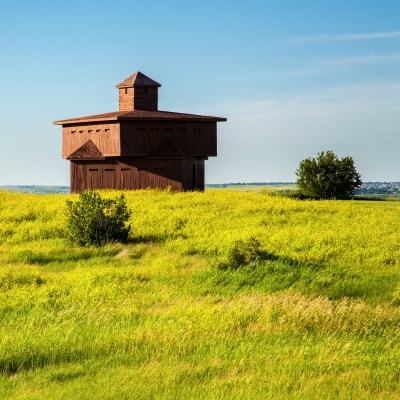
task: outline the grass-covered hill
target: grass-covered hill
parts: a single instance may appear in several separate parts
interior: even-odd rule
[[[300,201],[267,194],[209,190],[204,193],[172,193],[165,191],[132,191],[125,194],[132,213],[130,242],[125,245],[115,244],[100,248],[80,248],[69,246],[65,239],[65,201],[77,197],[62,195],[32,195],[0,191],[0,399],[334,399],[397,399],[400,395],[400,202]],[[265,256],[250,265],[236,269],[227,268],[236,240],[246,241],[252,237],[259,241]],[[115,197],[117,193],[107,192],[103,196]]]

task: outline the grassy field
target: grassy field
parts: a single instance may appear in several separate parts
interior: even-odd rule
[[[253,192],[272,191],[270,192],[279,191],[291,191],[296,190],[297,185],[293,184],[268,184],[264,185],[260,184],[224,184],[219,187],[215,185],[206,188],[207,191],[212,190],[232,190],[242,192]]]
[[[29,195],[0,191],[0,399],[334,399],[397,399],[400,395],[400,201],[300,201],[261,193],[210,190],[203,193],[174,193],[159,191],[126,192],[127,203],[132,210],[130,242],[126,245],[114,244],[100,249],[70,247],[65,240],[65,200],[77,197],[62,195]],[[266,257],[256,264],[234,270],[222,269],[236,240],[246,240],[251,237],[259,239]],[[113,197],[118,193],[106,192],[105,196]]]

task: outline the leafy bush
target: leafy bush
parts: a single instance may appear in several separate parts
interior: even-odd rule
[[[340,159],[331,151],[326,151],[318,154],[317,158],[309,158],[301,161],[299,167],[296,171],[296,175],[298,176],[297,183],[301,194],[307,196],[327,199],[332,198],[348,198],[355,190],[361,186],[361,176],[357,172],[355,168],[353,159],[348,156]]]
[[[130,230],[130,225],[126,226],[126,222],[129,218],[132,212],[127,207],[125,198],[123,194],[115,199],[104,199],[95,191],[88,190],[81,193],[77,202],[67,201],[67,211],[68,221],[67,225],[68,239],[73,243],[81,246],[92,245],[100,246],[111,241],[126,241]]]
[[[260,242],[255,238],[251,236],[248,240],[237,240],[229,251],[228,254],[227,264],[228,268],[237,269],[237,268],[251,264],[255,264],[260,259],[262,255],[262,251]]]

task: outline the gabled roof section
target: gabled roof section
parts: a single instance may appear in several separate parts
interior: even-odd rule
[[[98,148],[90,138],[87,142],[86,142],[79,148],[74,152],[67,157],[68,160],[101,160],[105,159],[105,158]]]
[[[168,138],[164,141],[153,150],[146,158],[151,159],[155,159],[166,158],[170,159],[172,158],[181,159],[188,158],[188,156],[170,139]]]
[[[138,86],[148,86],[159,87],[162,85],[148,77],[139,71],[134,74],[130,76],[122,82],[115,86],[118,88],[122,88]]]
[[[129,120],[159,120],[182,121],[210,121],[219,122],[226,121],[226,118],[217,117],[173,112],[161,111],[132,110],[134,111],[119,111],[101,114],[86,116],[63,120],[55,121],[52,123],[55,125],[63,125],[84,123]]]

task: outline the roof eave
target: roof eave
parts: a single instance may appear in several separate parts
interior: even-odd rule
[[[194,118],[190,118],[178,117],[176,118],[172,117],[168,118],[156,117],[125,117],[121,116],[117,118],[117,120],[126,121],[133,120],[164,121],[182,121],[189,122],[187,121],[198,122],[224,122],[228,120],[225,118],[200,118],[202,117]]]
[[[55,121],[54,120],[53,125],[60,125],[75,124],[93,122],[100,122],[115,121],[119,119],[119,118],[115,116],[115,117],[98,118],[82,119],[75,119],[61,120]]]

